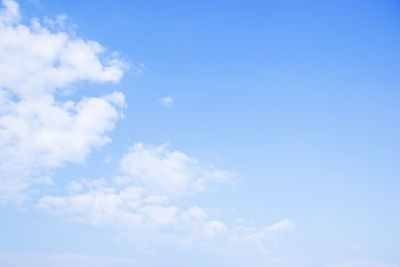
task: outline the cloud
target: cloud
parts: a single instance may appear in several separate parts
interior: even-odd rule
[[[9,24],[18,22],[21,18],[21,16],[19,10],[19,5],[15,1],[9,0],[4,0],[3,3],[3,4],[5,8],[4,9],[0,9],[0,25],[5,24]]]
[[[57,31],[52,32],[40,23],[39,19],[33,19],[29,26],[18,23],[21,19],[17,3],[13,1],[4,1],[5,8],[0,12],[0,87],[11,92],[21,98],[33,97],[53,92],[57,89],[64,88],[74,82],[85,80],[95,82],[117,82],[122,76],[125,65],[114,53],[107,58],[101,58],[104,50],[99,43],[82,39],[69,32]]]
[[[111,141],[107,133],[113,130],[117,121],[123,117],[123,109],[126,105],[124,96],[120,91],[94,97],[87,96],[77,100],[72,95],[77,89],[73,86],[80,82],[100,83],[107,82],[119,82],[127,66],[116,53],[107,53],[99,43],[81,38],[66,28],[64,15],[53,20],[46,19],[42,22],[36,18],[28,25],[23,24],[18,4],[11,0],[4,0],[0,15],[0,201],[11,200],[21,202],[29,198],[29,191],[35,185],[52,185],[58,183],[51,178],[52,170],[65,166],[69,163],[83,163],[89,153]],[[112,229],[144,247],[147,243],[158,244],[201,244],[220,241],[226,244],[231,238],[255,240],[260,244],[268,239],[275,239],[294,228],[289,219],[263,229],[241,228],[232,230],[226,222],[213,218],[203,209],[188,201],[183,205],[178,201],[206,190],[211,183],[232,183],[233,174],[229,171],[202,164],[197,159],[179,151],[171,151],[167,145],[155,146],[135,143],[122,158],[119,165],[119,175],[105,179],[72,181],[66,186],[64,194],[41,196],[35,207],[64,217],[70,220]],[[170,96],[158,101],[167,107],[174,102]],[[97,259],[81,257],[86,264],[100,266],[89,262]],[[46,266],[47,262],[37,265]]]
[[[75,181],[73,181],[66,187],[67,191],[72,192],[77,192],[81,191],[83,187],[82,184],[79,183]]]
[[[134,182],[142,185],[156,194],[166,194],[175,196],[182,195],[188,195],[197,192],[203,191],[206,183],[211,181],[216,182],[224,182],[231,183],[233,175],[231,172],[214,168],[210,166],[206,167],[201,166],[197,160],[188,156],[184,153],[179,151],[168,151],[168,145],[157,146],[159,147],[145,145],[141,143],[136,143],[127,154],[124,155],[120,163],[120,169],[123,176],[119,177],[117,181],[121,184]]]
[[[208,183],[225,181],[230,181],[231,173],[213,168],[204,167],[195,159],[179,151],[170,151],[166,145],[156,147],[137,143],[123,156],[120,162],[121,175],[111,179],[101,179],[90,181],[73,181],[67,187],[67,194],[63,196],[45,196],[38,202],[37,207],[55,214],[66,217],[70,220],[83,222],[96,226],[107,227],[113,229],[139,246],[166,244],[198,244],[221,242],[227,246],[231,239],[256,243],[261,247],[264,241],[277,240],[294,228],[293,223],[287,219],[262,229],[245,228],[247,227],[229,229],[228,224],[209,216],[206,211],[196,205],[188,206],[179,204],[182,197],[190,197],[195,193],[207,190]]]
[[[148,197],[144,193],[144,188],[133,186],[126,187],[118,189],[106,185],[90,189],[86,187],[86,192],[76,193],[70,191],[68,195],[64,196],[47,196],[42,198],[37,205],[37,207],[58,215],[65,216],[70,220],[87,223],[96,226],[108,227],[115,230],[136,241],[136,245],[140,246],[143,240],[139,237],[145,233],[156,236],[153,240],[153,245],[162,239],[172,238],[171,242],[182,239],[189,239],[193,240],[214,238],[226,231],[226,228],[223,223],[215,220],[209,220],[204,210],[194,206],[185,211],[184,209],[167,203],[160,203],[156,204],[146,201]],[[196,212],[203,214],[199,217]]]
[[[263,228],[263,229],[251,232],[251,231],[245,235],[245,238],[249,240],[253,240],[255,242],[259,243],[266,239],[276,239],[276,238],[284,235],[289,232],[294,230],[294,225],[289,219],[285,219],[273,225]]]
[[[59,215],[67,216],[71,220],[80,221],[97,226],[106,226],[114,229],[137,233],[139,229],[150,229],[156,233],[161,229],[167,232],[169,236],[174,235],[174,240],[186,238],[194,240],[215,238],[228,231],[226,227],[221,221],[209,219],[205,211],[196,206],[186,208],[171,204],[177,197],[190,195],[197,192],[205,190],[206,182],[212,182],[229,181],[231,174],[226,171],[219,170],[212,167],[202,167],[198,161],[179,151],[170,151],[166,145],[156,147],[137,143],[123,156],[120,162],[121,175],[113,179],[100,179],[92,181],[73,181],[66,187],[67,195],[63,196],[45,196],[38,202],[37,207]]]
[[[245,221],[240,220],[238,224],[236,219],[235,222],[236,225],[233,230],[233,234],[229,241],[232,246],[244,247],[253,248],[259,252],[264,253],[268,252],[265,247],[264,244],[269,242],[278,240],[284,237],[285,235],[294,230],[294,223],[288,219],[284,219],[270,226],[265,227],[261,229],[250,227],[244,225]]]
[[[30,25],[21,24],[22,17],[18,5],[15,1],[7,0],[3,2],[4,7],[0,11],[0,200],[10,200],[23,201],[28,196],[23,191],[33,184],[43,183],[42,176],[52,169],[63,166],[69,162],[82,163],[93,148],[100,147],[111,141],[106,134],[114,128],[116,122],[122,115],[121,109],[125,106],[124,94],[116,92],[100,97],[85,97],[79,101],[63,100],[57,95],[70,93],[72,84],[79,81],[100,82],[119,82],[127,65],[114,54],[106,57],[100,44],[77,37],[74,33],[60,30],[64,25],[65,18],[59,17],[52,24],[50,19],[44,20],[53,30],[41,24],[38,18],[33,19]]]
[[[186,209],[167,202],[155,204],[148,203],[144,188],[131,185],[120,189],[108,185],[90,189],[86,188],[87,192],[75,193],[71,192],[64,196],[45,196],[38,202],[37,207],[55,214],[65,217],[69,220],[90,224],[94,226],[105,227],[113,229],[132,242],[135,247],[148,248],[156,245],[177,244],[186,245],[217,244],[218,241],[222,248],[232,247],[233,242],[236,247],[256,246],[260,251],[266,242],[276,241],[293,229],[293,223],[286,219],[271,226],[260,229],[243,228],[239,229],[231,229],[222,221],[213,219],[201,208],[197,206],[192,206]]]
[[[173,98],[168,96],[168,97],[158,99],[157,101],[161,104],[166,107],[171,106],[174,101]]]
[[[137,65],[132,65],[130,66],[131,68],[136,74],[141,75],[147,67],[146,67],[144,63],[141,63]]]

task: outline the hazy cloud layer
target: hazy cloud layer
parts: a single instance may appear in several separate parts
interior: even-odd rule
[[[359,261],[354,261],[338,263],[327,265],[327,267],[400,267],[400,264],[382,261],[362,260],[357,260]]]
[[[115,257],[95,256],[90,256],[78,254],[73,254],[39,253],[0,253],[0,265],[3,267],[20,267],[24,266],[37,267],[52,267],[56,266],[61,267],[68,267],[72,266],[79,267],[86,267],[90,266],[103,267],[128,267],[143,266],[136,261],[136,260],[128,258]]]

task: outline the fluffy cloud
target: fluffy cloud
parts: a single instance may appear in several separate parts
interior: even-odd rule
[[[70,85],[79,81],[102,82],[116,82],[121,78],[125,64],[115,56],[104,58],[102,54],[104,49],[98,43],[80,38],[71,32],[60,31],[56,26],[61,24],[55,21],[52,25],[55,30],[51,31],[40,23],[38,19],[33,19],[30,25],[22,25],[18,4],[11,0],[4,0],[4,8],[0,10],[0,200],[11,199],[21,201],[27,196],[21,192],[34,183],[49,183],[47,178],[42,178],[46,171],[63,165],[68,162],[81,163],[93,148],[102,146],[111,140],[105,134],[114,128],[115,123],[121,115],[120,109],[126,104],[122,93],[117,92],[101,97],[86,97],[77,102],[61,100],[56,97],[60,93],[64,94],[71,90]],[[45,24],[49,25],[51,21],[47,20]]]
[[[71,220],[84,222],[97,226],[109,227],[120,232],[131,233],[137,233],[150,230],[153,235],[157,235],[157,240],[167,237],[161,235],[161,230],[170,236],[174,235],[174,241],[182,238],[201,239],[207,239],[216,237],[226,231],[225,225],[221,222],[213,220],[209,220],[205,211],[198,207],[194,206],[185,211],[181,208],[170,204],[149,204],[146,200],[146,196],[143,188],[134,186],[126,187],[118,190],[107,185],[94,188],[86,188],[86,192],[80,193],[71,193],[65,196],[48,196],[41,199],[38,204],[38,208],[47,210],[56,214],[66,216]]]
[[[240,244],[251,243],[261,247],[264,242],[278,239],[294,228],[293,223],[287,219],[271,226],[260,229],[251,228],[242,226],[229,229],[226,223],[210,217],[205,210],[195,205],[188,207],[182,207],[179,200],[183,197],[190,197],[192,193],[207,189],[205,181],[212,182],[230,181],[231,173],[214,168],[202,167],[198,161],[179,151],[170,151],[166,145],[155,147],[137,143],[122,157],[120,164],[121,176],[109,180],[101,179],[93,181],[73,181],[67,187],[67,196],[45,196],[38,202],[37,207],[68,218],[75,221],[80,221],[97,226],[109,227],[121,233],[126,237],[132,236],[136,243],[151,242],[159,244],[164,242],[186,244],[201,244],[213,242],[221,242],[227,246],[231,243]],[[145,233],[143,240],[139,237]]]
[[[216,169],[212,167],[201,167],[198,161],[179,151],[169,151],[166,145],[157,147],[151,146],[147,146],[141,143],[137,143],[130,149],[129,153],[125,154],[120,163],[120,168],[123,175],[116,180],[121,184],[134,182],[142,184],[148,189],[155,193],[169,194],[175,196],[192,194],[196,192],[203,191],[206,183],[210,181],[219,182],[231,182],[233,174],[228,171]]]
[[[105,64],[101,62],[100,56],[104,49],[97,42],[89,41],[76,37],[74,33],[58,31],[52,32],[47,28],[41,25],[38,19],[32,19],[31,25],[27,26],[19,23],[21,18],[17,3],[10,0],[4,2],[5,7],[0,14],[0,88],[6,89],[23,98],[36,96],[51,92],[57,89],[63,88],[74,82],[84,80],[96,82],[118,81],[122,76],[124,63],[115,57],[104,58]]]
[[[147,202],[149,198],[146,194],[146,188],[133,185],[126,187],[119,188],[115,185],[110,185],[100,181],[100,186],[84,185],[85,183],[72,182],[78,188],[85,187],[84,192],[77,193],[70,191],[68,195],[62,196],[47,196],[42,198],[37,205],[38,208],[66,217],[70,220],[87,223],[96,226],[107,227],[115,230],[133,242],[136,247],[149,246],[171,243],[188,244],[200,244],[219,241],[227,247],[231,245],[241,247],[250,245],[264,251],[263,247],[265,242],[275,241],[295,228],[293,223],[287,219],[281,221],[271,226],[260,229],[245,227],[229,229],[225,223],[211,218],[204,210],[197,206],[192,206],[186,209],[165,201],[155,204]]]
[[[174,240],[184,239],[197,240],[205,240],[215,238],[227,232],[227,228],[222,222],[210,219],[204,210],[196,206],[184,208],[172,203],[177,196],[183,196],[190,192],[194,192],[205,189],[205,180],[228,180],[229,172],[222,171],[214,168],[202,168],[196,159],[190,157],[180,151],[169,151],[165,145],[157,147],[137,143],[122,158],[120,163],[122,175],[108,181],[104,179],[92,181],[73,181],[66,187],[68,194],[64,196],[45,196],[39,202],[37,207],[48,210],[53,213],[66,216],[73,220],[83,221],[90,224],[109,227],[117,230],[137,233],[141,229],[152,229],[153,234],[161,230],[170,236],[174,234]],[[225,176],[221,178],[222,172]]]
[[[82,163],[91,151],[111,141],[107,133],[113,129],[117,120],[122,117],[122,109],[125,105],[124,94],[117,92],[98,97],[84,97],[80,100],[65,100],[74,90],[71,85],[79,81],[98,82],[118,82],[126,66],[115,53],[105,57],[104,50],[100,44],[77,37],[75,33],[64,30],[65,17],[61,16],[54,21],[33,19],[29,25],[22,24],[18,4],[11,0],[3,0],[4,8],[0,10],[0,200],[11,200],[22,201],[28,196],[26,190],[33,184],[50,185],[54,183],[48,174],[52,170],[70,163]],[[206,190],[208,183],[232,183],[232,174],[228,171],[200,164],[196,159],[178,151],[170,151],[167,145],[154,146],[137,143],[121,158],[119,176],[107,179],[72,181],[65,189],[65,195],[41,197],[36,206],[72,220],[114,229],[122,234],[128,233],[141,243],[145,241],[159,244],[165,241],[176,243],[205,243],[211,240],[255,240],[260,243],[266,239],[278,236],[292,229],[293,225],[288,219],[264,229],[239,228],[231,229],[223,222],[210,217],[206,211],[195,205],[180,205],[178,200]],[[161,103],[168,105],[172,103],[172,98],[164,98]]]

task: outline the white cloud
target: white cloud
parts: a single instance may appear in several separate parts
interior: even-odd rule
[[[96,226],[111,228],[133,243],[134,247],[146,248],[147,249],[155,245],[180,243],[184,242],[188,242],[192,244],[201,241],[210,241],[220,237],[228,231],[226,226],[222,222],[215,220],[209,220],[205,211],[197,207],[192,207],[187,210],[168,204],[152,204],[145,201],[146,196],[142,194],[142,188],[134,186],[118,190],[107,187],[98,188],[94,190],[90,190],[83,193],[71,193],[65,196],[48,196],[41,199],[38,204],[37,207],[58,215],[64,216],[69,220],[86,223]]]
[[[202,167],[196,159],[190,157],[179,151],[169,151],[167,145],[160,146],[156,147],[152,146],[147,146],[141,143],[136,143],[122,159],[120,165],[121,172],[125,176],[119,177],[119,183],[129,183],[133,182],[142,184],[149,190],[157,194],[166,194],[174,196],[185,195],[204,190],[206,182],[210,181],[219,182],[230,182],[233,175],[229,172],[224,170],[219,170],[212,167]]]
[[[270,234],[271,233],[279,233],[291,231],[294,229],[294,225],[289,219],[285,219],[271,226],[264,228],[261,232],[261,236],[265,236]]]
[[[84,222],[96,226],[101,226],[111,228],[124,233],[146,233],[158,236],[157,240],[168,237],[167,235],[163,236],[162,232],[166,233],[175,240],[184,239],[209,239],[214,238],[227,231],[225,226],[222,222],[207,220],[208,217],[202,209],[197,207],[192,207],[185,211],[182,208],[164,203],[155,204],[147,202],[150,196],[145,196],[143,187],[131,186],[120,189],[113,188],[108,185],[102,185],[94,189],[87,185],[85,192],[79,193],[70,190],[68,195],[64,196],[47,196],[42,198],[37,205],[38,208],[50,211],[52,213],[65,216],[70,220]],[[133,238],[138,241],[136,234]],[[79,183],[74,182],[74,186]]]
[[[256,242],[262,242],[262,240],[269,239],[275,239],[284,235],[289,232],[294,230],[294,225],[289,219],[285,219],[275,224],[256,231],[255,232],[246,234],[245,237],[250,240],[252,240]]]
[[[166,225],[175,223],[177,219],[176,217],[179,210],[179,208],[172,206],[167,207],[156,205],[149,205],[147,206],[141,207],[138,211],[146,220],[149,224],[162,225]]]
[[[81,163],[93,148],[102,146],[111,140],[105,134],[114,128],[115,123],[122,115],[119,109],[125,106],[123,93],[116,92],[102,97],[86,97],[77,102],[59,100],[56,94],[68,92],[72,83],[79,81],[102,82],[116,82],[122,77],[125,64],[115,56],[105,58],[101,55],[104,51],[100,44],[77,37],[74,33],[60,31],[60,26],[64,27],[65,17],[60,17],[51,25],[55,32],[42,25],[38,19],[33,19],[30,26],[21,24],[21,16],[18,5],[15,1],[8,0],[3,1],[4,7],[0,11],[0,200],[24,200],[26,196],[22,191],[35,183],[43,183],[44,180],[39,178],[47,171],[70,162]],[[45,24],[49,25],[51,21],[47,19]]]
[[[53,92],[54,90],[63,88],[74,82],[84,80],[96,82],[118,81],[122,77],[125,64],[115,56],[104,59],[102,64],[100,57],[104,50],[101,45],[93,41],[88,41],[77,37],[71,33],[59,31],[54,33],[41,24],[38,19],[33,19],[30,26],[19,24],[20,18],[17,2],[11,1],[5,1],[6,8],[2,10],[0,18],[0,74],[0,87],[10,91],[20,97],[31,97]]]
[[[122,117],[122,109],[125,105],[124,94],[117,92],[98,97],[84,97],[79,101],[63,100],[73,91],[71,85],[79,81],[96,82],[118,82],[127,66],[115,53],[105,56],[103,47],[96,42],[83,39],[66,30],[65,15],[54,20],[45,19],[43,23],[38,19],[33,19],[30,25],[22,25],[18,4],[11,0],[4,0],[4,8],[0,10],[0,200],[11,200],[22,201],[29,196],[25,191],[33,184],[50,185],[54,183],[49,174],[55,168],[62,167],[69,163],[82,163],[91,151],[111,141],[107,133],[113,129],[117,120]],[[260,230],[232,230],[223,222],[210,217],[203,209],[194,205],[181,206],[176,203],[179,197],[187,197],[207,189],[208,183],[217,182],[232,183],[232,173],[199,163],[196,159],[178,151],[170,151],[166,145],[156,147],[137,143],[122,158],[120,165],[120,176],[110,179],[72,181],[66,188],[66,194],[61,196],[43,196],[36,207],[64,216],[70,220],[79,221],[94,225],[112,228],[121,233],[134,233],[135,242],[165,240],[176,243],[206,242],[219,239],[227,240],[233,236],[238,239],[253,239],[259,242],[292,229],[293,225],[288,219]],[[160,104],[168,106],[174,102],[171,97],[159,99]]]
[[[37,207],[65,217],[71,220],[80,221],[97,226],[102,226],[114,229],[140,246],[144,244],[169,242],[181,244],[202,244],[212,242],[221,242],[227,245],[231,240],[235,240],[239,243],[254,243],[258,246],[262,246],[265,241],[276,240],[294,228],[293,223],[287,219],[262,229],[248,228],[242,226],[231,229],[223,222],[214,218],[210,218],[206,211],[195,205],[187,208],[179,205],[177,201],[183,197],[190,197],[192,193],[207,189],[206,182],[217,182],[229,180],[229,173],[212,168],[205,168],[196,160],[179,151],[169,151],[166,146],[155,147],[137,143],[122,158],[120,164],[122,175],[109,181],[102,179],[91,181],[73,182],[67,186],[68,195],[62,196],[45,196],[38,202]],[[221,173],[227,176],[221,179]]]
[[[218,221],[212,221],[207,223],[205,229],[204,229],[206,237],[211,238],[212,238],[222,233],[224,233],[228,231],[226,227],[222,222]]]
[[[168,97],[158,99],[158,102],[161,104],[166,107],[171,106],[174,101],[173,98],[168,96]]]
[[[264,245],[267,242],[278,240],[284,237],[288,233],[294,230],[294,224],[289,219],[285,219],[270,226],[265,227],[261,229],[243,226],[244,221],[241,220],[239,224],[236,223],[236,227],[234,227],[233,231],[234,233],[230,239],[231,245],[236,246],[243,247],[241,246],[254,247],[258,251],[262,253],[267,252]]]
[[[168,198],[167,196],[151,195],[147,196],[144,200],[146,203],[155,204],[162,204],[167,203],[169,199]]]
[[[15,23],[20,20],[21,16],[19,10],[19,4],[12,0],[3,0],[3,4],[5,7],[5,8],[0,10],[0,25],[4,24],[8,24]]]
[[[83,187],[82,184],[79,183],[75,181],[73,181],[66,187],[67,191],[73,192],[77,192],[81,191]]]

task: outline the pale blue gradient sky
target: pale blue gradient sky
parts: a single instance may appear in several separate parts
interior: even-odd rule
[[[116,51],[131,67],[117,84],[75,83],[80,90],[71,95],[58,97],[78,100],[83,96],[99,96],[115,91],[124,92],[127,104],[123,117],[110,133],[111,142],[89,154],[83,164],[66,163],[65,167],[53,169],[54,186],[39,188],[27,204],[0,203],[0,254],[27,253],[72,254],[129,258],[149,267],[174,266],[337,266],[400,266],[399,242],[400,232],[400,2],[395,0],[297,1],[20,1],[24,24],[34,17],[54,17],[59,14],[66,14],[70,25],[76,25],[76,34],[85,39],[94,40],[111,51]],[[86,225],[33,207],[41,195],[65,195],[62,190],[71,180],[118,176],[119,160],[136,141],[159,146],[169,142],[171,150],[178,150],[202,162],[234,173],[234,184],[214,184],[206,191],[176,200],[182,208],[197,204],[230,227],[237,218],[245,218],[251,226],[262,228],[288,218],[294,225],[294,229],[278,240],[267,241],[265,254],[252,251],[241,254],[229,249],[150,245],[149,252],[136,249],[133,241],[117,237],[121,234],[106,227]],[[158,99],[170,97],[174,100],[169,106],[160,105]],[[6,266],[30,266],[23,263],[12,265],[0,256]]]

